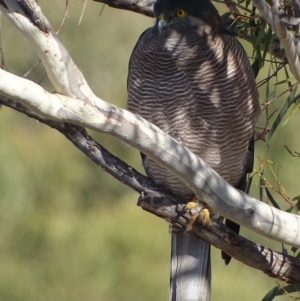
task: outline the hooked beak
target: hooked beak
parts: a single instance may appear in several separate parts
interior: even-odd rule
[[[158,17],[158,25],[159,31],[160,31],[167,26],[168,21],[164,14],[160,14]]]

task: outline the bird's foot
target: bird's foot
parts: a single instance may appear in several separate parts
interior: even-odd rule
[[[194,224],[197,220],[200,215],[202,215],[202,223],[203,225],[207,225],[210,219],[210,214],[208,209],[206,208],[201,207],[201,205],[197,199],[194,199],[192,200],[186,204],[186,208],[190,210],[192,215],[186,227],[186,231],[191,231]]]

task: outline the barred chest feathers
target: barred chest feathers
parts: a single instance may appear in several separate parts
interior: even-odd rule
[[[247,57],[238,41],[230,35],[214,36],[204,30],[183,35],[175,31],[165,36],[157,35],[153,28],[145,31],[132,55],[128,80],[128,109],[133,112],[143,117],[157,126],[184,145],[206,162],[231,184],[236,185],[244,173],[248,154],[248,146],[254,131],[254,123],[259,112],[258,97],[253,74]],[[175,194],[180,196],[185,200],[189,200],[193,194],[188,187],[166,170],[158,165],[153,161],[146,158],[143,163],[147,174],[159,184],[169,188]]]

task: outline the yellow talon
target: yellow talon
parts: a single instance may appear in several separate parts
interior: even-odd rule
[[[200,214],[203,214],[203,222],[202,220],[203,225],[207,225],[209,223],[210,217],[209,209],[205,208],[203,209],[202,209],[198,212],[192,215],[186,227],[186,232],[191,231],[194,224],[197,220]],[[194,199],[193,200],[189,202],[186,204],[186,208],[190,210],[199,205],[199,201]]]
[[[201,212],[203,215],[203,225],[207,225],[209,222],[210,218],[210,214],[208,209],[206,208],[205,208],[201,210]]]
[[[200,214],[200,213],[201,212],[197,213],[191,216],[191,217],[186,227],[186,231],[188,232],[191,231],[193,226]]]
[[[191,209],[195,207],[199,204],[199,201],[195,199],[191,200],[190,202],[186,203],[186,207],[189,209]]]

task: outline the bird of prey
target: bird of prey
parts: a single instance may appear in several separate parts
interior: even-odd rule
[[[210,0],[158,0],[154,6],[156,21],[154,26],[146,30],[140,37],[130,58],[128,80],[128,109],[157,126],[202,159],[230,184],[241,190],[245,190],[246,175],[253,170],[254,126],[260,111],[258,96],[254,75],[245,51],[236,38],[229,34],[222,24],[220,16]],[[183,230],[172,231],[171,260],[170,301],[207,301],[210,297],[210,246]],[[143,165],[147,175],[159,185],[164,187],[182,202],[186,203],[195,198],[193,191],[166,169],[142,154]],[[227,225],[238,232],[240,226],[228,220]],[[227,254],[223,254],[226,264],[231,259]]]

